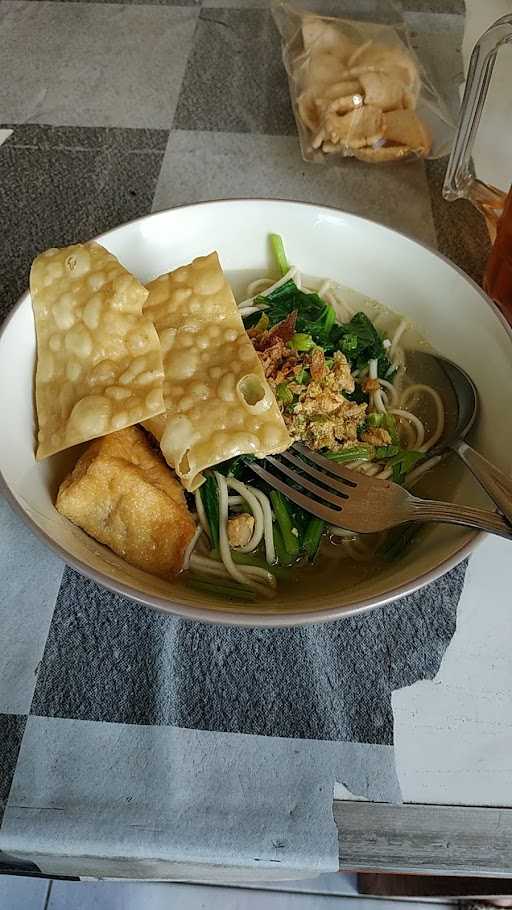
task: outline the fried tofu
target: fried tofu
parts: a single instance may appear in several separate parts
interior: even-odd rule
[[[61,484],[57,498],[56,507],[59,512],[98,541],[107,546],[129,563],[147,572],[165,578],[173,577],[182,570],[185,551],[195,531],[195,525],[186,504],[182,486],[158,452],[154,450],[142,429],[133,426],[100,438],[91,443],[79,459],[72,472]]]

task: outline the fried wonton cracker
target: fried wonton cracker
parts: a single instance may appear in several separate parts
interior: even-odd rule
[[[43,458],[71,446],[125,427],[164,411],[162,355],[157,333],[150,319],[141,312],[148,293],[144,286],[120,264],[116,258],[95,241],[59,249],[51,249],[35,258],[30,275],[30,288],[35,318],[37,339],[36,402],[39,428],[37,458]]]
[[[235,299],[223,273],[216,252],[151,281],[145,311],[153,319],[161,341],[164,357],[166,414],[145,422],[145,426],[160,442],[163,455],[179,476],[187,490],[194,491],[204,480],[202,471],[236,455],[251,454],[259,457],[283,451],[291,445],[291,440],[273,393],[266,379],[261,362],[245,330]]]

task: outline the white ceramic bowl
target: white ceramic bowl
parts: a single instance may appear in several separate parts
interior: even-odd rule
[[[439,254],[390,229],[343,212],[319,206],[271,200],[229,200],[192,205],[148,216],[103,234],[99,240],[144,282],[216,248],[228,277],[248,268],[265,275],[269,267],[267,234],[274,232],[283,235],[288,257],[307,274],[332,278],[408,316],[435,348],[464,367],[473,378],[481,394],[482,410],[473,441],[483,454],[508,471],[512,449],[512,423],[509,419],[509,391],[512,386],[512,333],[496,309],[480,289]],[[343,567],[313,599],[298,586],[294,598],[247,605],[221,603],[187,587],[181,580],[169,583],[131,567],[60,516],[53,507],[57,485],[77,457],[74,451],[37,463],[34,458],[35,427],[33,401],[35,338],[30,297],[26,292],[4,326],[0,338],[0,424],[2,431],[0,474],[6,496],[31,528],[71,565],[102,584],[157,609],[197,619],[249,625],[285,625],[337,618],[387,603],[431,581],[462,560],[474,546],[479,535],[450,527],[432,526],[401,560],[370,572],[368,577],[348,590],[343,583]],[[456,487],[448,490],[450,498],[478,506],[485,502],[477,486],[461,466]]]

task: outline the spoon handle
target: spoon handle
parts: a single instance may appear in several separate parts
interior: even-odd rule
[[[512,523],[512,479],[505,474],[476,451],[463,440],[456,440],[452,446],[461,459],[470,470],[505,517]]]

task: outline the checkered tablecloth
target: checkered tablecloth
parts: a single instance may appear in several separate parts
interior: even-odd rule
[[[452,634],[466,566],[458,567],[435,584],[389,608],[340,623],[274,631],[211,627],[160,615],[105,590],[64,566],[0,503],[0,863],[12,855],[52,873],[136,877],[213,877],[215,865],[240,869],[241,876],[336,868],[337,844],[331,809],[334,780],[370,799],[400,799],[393,754],[392,690],[435,675]],[[436,245],[478,280],[488,248],[483,224],[467,203],[444,204],[440,189],[446,161],[419,162],[378,169],[350,160],[330,169],[305,164],[300,157],[276,32],[266,0],[130,0],[118,1],[0,0],[0,316],[5,316],[26,286],[30,260],[42,249],[82,240],[149,211],[215,197],[270,196],[325,203],[373,218]],[[461,75],[462,0],[406,0],[403,10],[417,50],[454,108]],[[379,0],[338,1],[340,12],[358,9],[368,16]],[[0,445],[9,444],[5,427]]]

